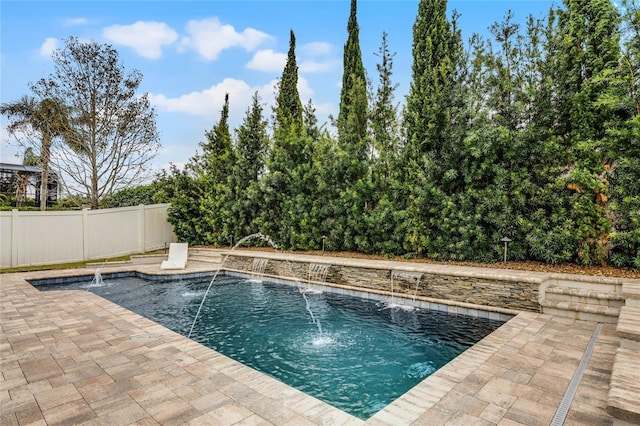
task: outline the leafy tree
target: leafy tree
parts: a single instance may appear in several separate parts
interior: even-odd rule
[[[298,77],[298,67],[296,61],[295,50],[296,44],[294,31],[290,30],[290,36],[289,49],[285,66],[279,84],[279,90],[277,99],[275,127],[276,131],[282,130],[286,133],[290,127],[294,125],[301,128],[303,120],[303,109],[297,87]]]
[[[330,238],[338,244],[337,248],[352,250],[356,249],[363,239],[363,223],[358,218],[364,214],[371,192],[370,182],[366,182],[368,169],[369,142],[368,137],[368,109],[367,82],[359,42],[359,26],[357,20],[357,0],[352,0],[347,26],[348,34],[343,53],[343,73],[339,114],[336,124],[338,133],[337,142],[331,163],[325,163],[325,172],[331,171],[332,175],[325,174],[326,188],[332,188],[330,210],[326,210],[327,216],[322,218],[323,226],[330,230]]]
[[[472,249],[466,256],[474,259],[490,261],[495,260],[501,255],[500,238],[505,236],[514,240],[510,248],[511,258],[526,258],[527,246],[526,236],[531,209],[541,208],[545,201],[537,189],[554,163],[551,151],[546,159],[540,158],[538,135],[531,132],[533,97],[539,87],[540,79],[537,67],[540,59],[539,46],[539,24],[530,16],[526,36],[521,32],[520,25],[515,23],[513,13],[509,10],[502,21],[492,24],[489,29],[493,37],[492,41],[486,41],[475,35],[472,40],[472,54],[468,83],[474,112],[465,138],[459,171],[463,185],[457,189],[459,202],[471,209],[465,213],[469,220],[459,219],[465,225],[456,224],[459,228],[471,232],[471,236],[459,235],[460,239],[468,238]]]
[[[220,244],[227,241],[233,231],[232,220],[230,211],[232,200],[231,188],[234,156],[228,120],[229,114],[229,96],[225,93],[225,98],[219,121],[211,131],[206,132],[207,141],[201,145],[203,151],[201,156],[195,159],[195,170],[198,181],[202,182],[205,192],[201,204],[201,215],[203,219],[202,236],[205,242]]]
[[[80,42],[75,36],[65,40],[65,48],[57,50],[53,53],[55,72],[31,85],[32,91],[42,99],[51,99],[66,107],[68,128],[64,135],[68,148],[56,151],[55,158],[58,166],[77,191],[91,199],[91,208],[98,208],[100,199],[118,189],[136,184],[146,177],[148,163],[156,154],[159,147],[154,112],[147,95],[137,93],[143,76],[137,69],[125,75],[124,66],[118,61],[118,52],[109,45],[102,45],[95,42]]]
[[[7,127],[9,132],[15,135],[20,132],[30,133],[35,132],[40,140],[40,156],[39,160],[30,159],[31,165],[38,165],[42,168],[40,195],[40,207],[42,211],[46,209],[48,194],[49,169],[52,146],[55,138],[68,134],[69,130],[65,107],[58,101],[53,98],[45,98],[39,101],[33,97],[25,96],[18,101],[7,103],[0,105],[0,114],[6,115],[11,121]],[[27,148],[32,153],[32,147]],[[25,160],[28,155],[25,151]]]
[[[567,141],[570,162],[568,176],[564,179],[574,204],[571,213],[576,224],[579,243],[577,257],[582,264],[595,264],[604,262],[607,256],[608,236],[611,229],[611,218],[607,215],[608,199],[609,173],[617,155],[611,150],[610,139],[607,134],[607,127],[615,126],[620,119],[614,105],[623,102],[617,91],[615,82],[620,60],[620,49],[619,16],[613,4],[608,0],[565,0],[565,8],[555,11],[556,29],[554,35],[557,48],[554,52],[555,88],[558,99],[557,111],[559,118],[553,129],[555,135]],[[610,97],[610,101],[604,105],[600,100],[604,97]],[[611,103],[611,96],[617,102]]]
[[[387,255],[401,254],[403,250],[403,227],[405,220],[404,212],[406,207],[402,198],[400,175],[397,171],[400,140],[400,126],[398,120],[398,108],[393,99],[397,85],[392,82],[394,54],[389,51],[388,34],[384,31],[377,55],[380,61],[376,66],[378,73],[378,82],[372,102],[369,120],[371,137],[370,183],[371,187],[370,205],[363,219],[365,237],[359,247],[363,251],[381,253]]]
[[[607,134],[612,142],[612,151],[616,153],[617,162],[613,164],[610,176],[611,189],[610,208],[615,221],[611,238],[612,250],[610,256],[610,262],[618,266],[640,268],[640,89],[640,4],[635,0],[623,1],[623,54],[616,84],[620,97],[624,100],[621,104],[618,96],[601,96],[600,102],[616,110],[621,119],[607,123]]]
[[[151,184],[122,189],[107,196],[102,201],[101,208],[113,208],[122,207],[137,206],[142,204],[147,205],[155,204],[154,198],[158,190],[156,183],[154,182]]]
[[[339,136],[338,140],[349,157],[355,160],[363,161],[366,157],[367,149],[366,143],[367,127],[367,111],[366,78],[359,41],[359,26],[357,20],[357,0],[351,0],[350,14],[347,26],[348,37],[344,47],[343,56],[343,73],[340,100],[340,109],[337,123]]]
[[[304,105],[303,110],[303,123],[306,133],[311,139],[315,143],[320,139],[322,130],[318,125],[318,120],[316,114],[316,110],[311,99]]]
[[[413,53],[412,80],[404,114],[406,139],[403,150],[403,179],[407,185],[407,213],[410,226],[407,240],[410,250],[436,257],[441,256],[446,258],[465,257],[459,253],[461,248],[470,249],[462,242],[473,236],[459,233],[465,229],[461,221],[451,221],[446,215],[459,213],[455,194],[464,187],[464,181],[458,178],[461,159],[461,148],[468,120],[463,83],[466,71],[460,31],[457,27],[457,13],[453,17],[453,22],[449,22],[446,16],[446,0],[429,1],[423,0],[418,4],[418,13],[413,29]]]
[[[25,150],[23,157],[23,162],[22,164],[26,166],[38,166],[39,162],[38,156],[33,152],[33,148],[28,146]]]
[[[211,179],[213,183],[224,183],[232,171],[233,167],[232,161],[233,155],[233,150],[230,130],[228,122],[229,114],[229,96],[227,92],[224,98],[224,102],[219,121],[210,131],[205,132],[206,141],[200,144],[203,153],[200,156],[195,158],[196,166]]]
[[[268,174],[261,180],[260,191],[262,199],[262,208],[256,222],[262,232],[271,236],[283,247],[299,247],[300,241],[305,240],[305,233],[300,230],[306,220],[297,213],[305,214],[306,198],[310,196],[309,173],[311,169],[312,149],[310,138],[306,135],[303,119],[303,111],[297,87],[298,78],[295,51],[295,37],[292,30],[288,58],[278,87],[279,91],[276,100],[273,144],[268,155],[267,164]]]
[[[253,96],[251,105],[247,110],[243,122],[236,131],[236,141],[235,158],[233,170],[234,184],[234,194],[233,215],[235,219],[234,232],[239,238],[255,232],[255,220],[261,207],[258,197],[259,192],[259,179],[265,174],[265,158],[269,142],[267,131],[267,123],[263,116],[263,109],[257,91]]]
[[[387,40],[388,34],[384,31],[377,56],[381,59],[376,66],[379,76],[378,84],[369,118],[372,143],[372,149],[375,153],[371,158],[377,157],[375,162],[379,171],[374,178],[380,180],[386,180],[390,178],[392,170],[392,165],[399,149],[400,128],[398,121],[398,107],[394,102],[394,94],[398,85],[391,82],[394,54],[390,53]]]
[[[172,225],[178,241],[187,242],[191,245],[205,244],[202,228],[201,206],[204,195],[202,180],[195,177],[191,162],[182,170],[171,164],[169,172],[162,170],[155,179],[158,190],[154,196],[154,201],[161,203],[171,203],[168,212],[168,220]]]
[[[413,49],[412,79],[409,93],[406,100],[407,104],[404,116],[404,123],[406,130],[406,139],[405,152],[408,159],[416,161],[425,153],[432,149],[441,149],[445,147],[442,141],[445,136],[447,120],[446,98],[451,90],[450,83],[453,79],[452,74],[456,65],[450,49],[452,36],[450,23],[446,16],[446,0],[420,1],[416,20],[413,26]]]

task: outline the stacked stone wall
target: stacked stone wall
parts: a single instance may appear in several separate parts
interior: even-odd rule
[[[392,293],[392,275],[394,275],[393,282],[393,294],[409,297],[421,297],[517,310],[539,311],[538,294],[539,283],[489,278],[451,275],[425,272],[421,274],[413,271],[410,276],[399,276],[392,273],[392,269],[366,267],[346,265],[330,265],[326,278],[326,283],[341,286],[353,287],[377,292]],[[306,282],[309,277],[309,262],[291,261],[278,258],[269,260],[264,271],[265,275]],[[250,273],[253,260],[250,256],[230,254],[223,265],[224,269]],[[419,280],[414,276],[420,276]]]

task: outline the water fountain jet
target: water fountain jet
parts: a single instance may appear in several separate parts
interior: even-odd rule
[[[252,281],[262,282],[269,259],[265,258],[258,258],[254,258],[251,266],[252,276]]]
[[[276,244],[271,240],[271,238],[261,233],[255,233],[244,237],[237,242],[225,256],[218,269],[214,274],[204,294],[188,333],[187,338],[190,339],[192,334],[198,318],[203,306],[207,296],[211,289],[213,284],[219,273],[223,268],[224,264],[231,252],[244,243],[252,239],[260,239],[268,244],[272,247],[277,250],[278,248]]]
[[[329,271],[330,265],[324,264],[315,264],[309,263],[308,282],[314,281],[323,283],[325,282]]]
[[[388,306],[390,308],[396,307],[402,309],[410,310],[414,308],[413,306],[408,306],[395,303],[395,291],[394,287],[395,281],[398,281],[402,280],[407,281],[411,281],[415,280],[416,283],[413,294],[413,300],[416,301],[417,293],[423,273],[417,272],[406,271],[396,270],[391,270],[391,300]]]
[[[100,286],[104,285],[103,279],[101,273],[101,268],[97,268],[94,273],[94,276],[90,284],[90,286]]]

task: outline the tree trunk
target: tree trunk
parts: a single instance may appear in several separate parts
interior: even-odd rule
[[[40,210],[45,211],[47,206],[48,196],[48,180],[50,156],[50,151],[51,143],[52,139],[50,135],[45,134],[43,137],[42,143],[40,160],[40,164],[42,171],[41,175],[40,196]]]

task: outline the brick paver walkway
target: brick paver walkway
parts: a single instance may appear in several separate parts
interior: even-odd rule
[[[360,424],[364,422],[152,322],[88,292],[78,291],[41,292],[29,285],[26,279],[87,273],[77,270],[0,275],[0,404],[2,425],[51,424],[93,424],[116,425],[134,424],[271,425],[317,425]],[[549,425],[597,323],[523,312],[414,388],[365,423],[373,425],[419,424],[424,425],[454,424],[467,425]],[[620,345],[613,325],[605,325],[570,410],[566,424],[611,425],[612,419],[605,411],[609,382],[615,350]],[[158,264],[135,267],[141,271],[160,273]],[[191,264],[190,270],[200,270],[212,266]]]

